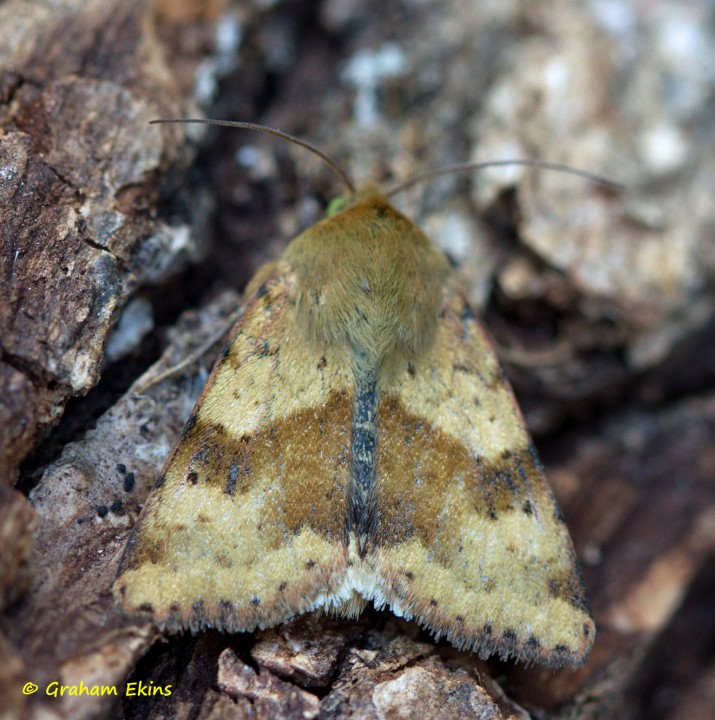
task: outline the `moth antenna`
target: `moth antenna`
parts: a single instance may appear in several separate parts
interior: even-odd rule
[[[386,192],[387,197],[392,197],[417,184],[448,174],[473,170],[480,170],[491,167],[500,167],[513,165],[533,167],[539,169],[552,170],[572,174],[615,189],[624,189],[624,185],[605,177],[564,164],[532,159],[514,159],[510,160],[498,160],[490,161],[457,163],[416,175],[392,188]]]
[[[277,129],[249,122],[191,118],[187,119],[175,118],[168,119],[158,119],[150,121],[150,124],[186,124],[190,123],[231,127],[257,131],[289,142],[304,148],[316,155],[334,172],[351,195],[355,195],[355,188],[345,172],[329,157],[313,144]]]

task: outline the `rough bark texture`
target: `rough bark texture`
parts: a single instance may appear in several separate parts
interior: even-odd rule
[[[84,1],[8,1],[0,7],[0,540],[0,717],[75,718],[528,718],[706,718],[715,703],[715,450],[715,213],[712,91],[715,39],[713,9],[706,1],[637,3],[325,0],[321,3]],[[273,125],[316,143],[359,180],[394,181],[453,162],[528,156],[575,165],[626,183],[619,193],[568,175],[518,168],[438,178],[397,199],[459,266],[499,346],[572,532],[595,613],[598,635],[590,661],[580,670],[555,672],[478,659],[431,640],[413,625],[369,609],[356,623],[308,616],[269,631],[228,637],[217,633],[164,638],[117,615],[110,595],[119,555],[153,482],[194,403],[212,361],[211,352],[181,375],[138,393],[145,380],[187,356],[215,333],[241,304],[239,292],[256,268],[320,215],[322,202],[340,190],[324,167],[302,150],[240,131],[200,133],[147,120],[200,113]],[[117,686],[119,696],[58,698],[45,694],[51,683]],[[171,695],[131,695],[127,682],[172,689]],[[26,682],[37,684],[37,694],[22,696]]]

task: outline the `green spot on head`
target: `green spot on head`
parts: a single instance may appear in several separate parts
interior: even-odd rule
[[[331,217],[339,213],[347,206],[349,202],[349,198],[347,195],[341,194],[332,199],[329,203],[326,210],[326,217]]]

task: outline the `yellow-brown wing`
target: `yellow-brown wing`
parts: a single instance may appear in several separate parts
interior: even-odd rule
[[[238,631],[273,625],[312,608],[332,603],[346,572],[345,526],[353,391],[349,362],[335,350],[318,351],[297,333],[295,277],[284,263],[253,294],[162,473],[127,546],[115,588],[116,597],[129,614],[149,614],[161,628],[173,629],[210,627]]]
[[[454,645],[486,655],[494,653],[556,666],[583,663],[593,641],[594,628],[572,544],[510,389],[487,338],[453,283],[446,287],[436,343],[426,355],[411,363],[404,361],[387,370],[380,385],[378,458],[376,492],[380,511],[373,568],[383,599],[398,613],[415,618],[438,636],[446,636]]]

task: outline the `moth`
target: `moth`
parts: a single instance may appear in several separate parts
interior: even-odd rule
[[[317,609],[353,618],[369,603],[416,622],[461,649],[555,667],[582,665],[592,645],[595,630],[573,546],[505,374],[445,255],[372,184],[355,191],[351,191],[325,218],[292,241],[279,259],[263,267],[246,288],[244,309],[127,543],[114,592],[125,613],[148,618],[165,631],[217,629],[232,633],[270,627]]]

